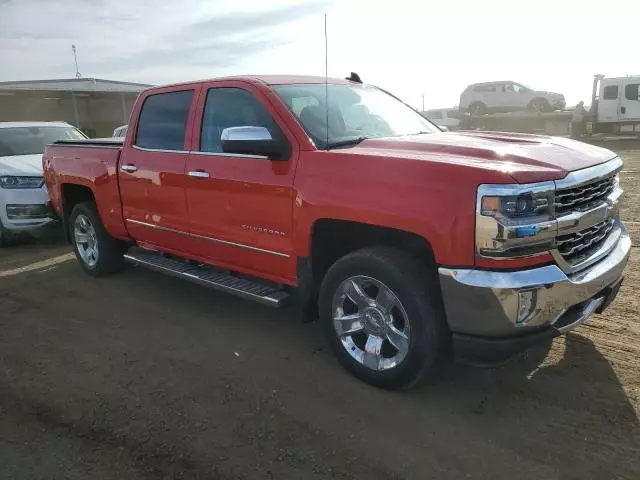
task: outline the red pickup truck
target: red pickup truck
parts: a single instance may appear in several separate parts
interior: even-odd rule
[[[321,318],[330,345],[341,364],[358,378],[385,388],[403,387],[429,375],[452,353],[467,361],[494,362],[532,344],[564,333],[606,307],[616,296],[630,251],[630,238],[619,218],[621,159],[608,150],[566,139],[519,134],[476,132],[443,132],[398,99],[376,87],[348,80],[285,76],[223,78],[148,89],[136,100],[125,141],[62,141],[47,147],[42,161],[51,202],[64,225],[82,268],[92,276],[106,275],[130,262],[277,307],[297,298],[306,318]]]

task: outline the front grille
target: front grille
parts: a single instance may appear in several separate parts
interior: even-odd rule
[[[598,205],[605,201],[606,197],[615,189],[615,174],[610,176],[585,185],[557,190],[554,203],[556,216],[560,216],[573,211],[583,211]]]
[[[47,204],[28,204],[10,205],[12,204],[6,206],[6,210],[8,218],[13,220],[32,219],[39,219],[47,217],[48,213]]]
[[[559,236],[556,239],[557,248],[559,252],[566,261],[571,264],[577,264],[593,255],[601,246],[614,228],[615,219],[610,219],[579,231],[571,234]]]

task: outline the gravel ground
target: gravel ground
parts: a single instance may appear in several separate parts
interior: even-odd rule
[[[92,279],[83,274],[62,242],[54,240],[8,248],[0,252],[0,479],[427,479],[640,479],[640,325],[639,321],[640,253],[635,247],[619,297],[608,310],[565,337],[527,352],[502,368],[484,369],[449,366],[439,381],[418,390],[390,393],[366,386],[342,371],[327,350],[317,324],[302,324],[295,309],[275,311],[135,267],[105,279]],[[628,193],[623,213],[637,246],[640,242],[640,151],[625,148],[626,169],[622,182]]]

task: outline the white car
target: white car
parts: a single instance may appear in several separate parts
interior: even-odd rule
[[[497,82],[480,83],[471,85],[465,89],[460,98],[459,111],[468,112],[472,115],[481,115],[486,113],[509,112],[524,110],[534,113],[550,112],[556,110],[562,110],[566,104],[564,95],[557,93],[534,90],[512,81],[499,81]]]
[[[446,108],[444,109],[433,109],[423,112],[422,115],[435,124],[440,127],[444,127],[448,130],[458,130],[460,122],[458,110],[454,108]]]
[[[128,125],[125,125],[118,127],[113,131],[112,138],[121,138],[125,137],[128,129]]]
[[[43,179],[42,155],[46,145],[62,139],[83,139],[87,137],[73,126],[62,122],[0,122],[0,247],[13,235],[42,228],[53,220],[49,216],[47,191]]]

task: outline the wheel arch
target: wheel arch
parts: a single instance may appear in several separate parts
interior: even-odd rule
[[[409,253],[419,261],[431,266],[436,266],[435,253],[431,242],[422,235],[406,230],[355,221],[327,218],[318,218],[312,223],[309,235],[309,243],[308,256],[298,258],[297,270],[300,298],[306,319],[309,320],[317,317],[316,305],[319,286],[330,267],[340,258],[352,252],[369,247],[380,246],[394,247]]]
[[[550,103],[548,99],[542,96],[536,96],[532,99],[531,99],[527,105],[527,110],[532,110],[532,106],[536,103],[538,102],[546,106],[547,109],[550,108]]]
[[[95,202],[95,195],[93,191],[89,186],[76,183],[64,183],[60,185],[60,191],[62,203],[62,222],[65,236],[70,242],[69,231],[69,218],[74,207],[79,203],[89,201]]]

